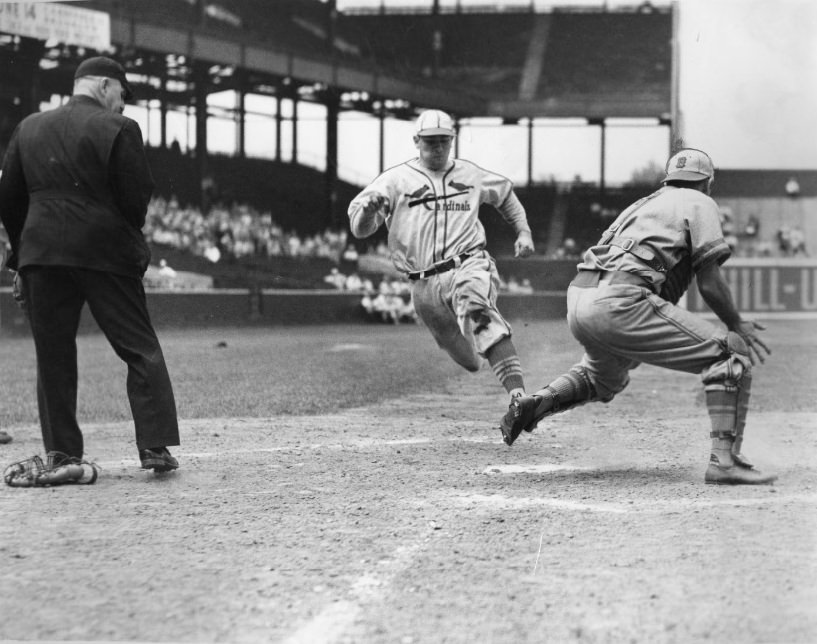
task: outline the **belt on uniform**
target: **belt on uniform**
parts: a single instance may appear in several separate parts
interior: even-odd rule
[[[624,271],[604,271],[580,270],[570,285],[582,288],[597,287],[600,283],[613,285],[618,284],[628,284],[643,287],[652,290],[650,283],[644,278],[636,274]]]
[[[413,281],[423,279],[438,274],[443,273],[458,267],[467,259],[472,256],[470,253],[464,253],[439,263],[428,269],[421,271],[408,273],[408,278]]]

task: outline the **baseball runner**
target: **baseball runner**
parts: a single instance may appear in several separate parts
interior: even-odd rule
[[[427,110],[420,114],[413,139],[420,156],[386,170],[353,199],[348,209],[351,232],[358,238],[370,237],[384,222],[388,228],[388,244],[395,267],[408,276],[416,312],[438,344],[456,362],[468,371],[477,372],[486,357],[498,379],[513,398],[525,392],[520,361],[511,338],[512,328],[496,308],[499,278],[494,260],[486,250],[485,231],[478,218],[480,204],[488,204],[496,208],[516,233],[515,254],[519,257],[529,256],[534,249],[525,210],[515,193],[510,180],[464,159],[449,159],[455,132],[453,119],[441,110]]]
[[[765,327],[740,317],[719,266],[731,255],[722,233],[717,203],[709,196],[714,179],[714,164],[707,154],[697,149],[683,149],[668,159],[663,187],[625,209],[584,257],[568,290],[568,324],[575,338],[585,347],[581,362],[532,395],[515,398],[500,425],[504,441],[510,446],[522,431],[532,431],[544,417],[593,401],[609,402],[629,384],[629,372],[643,362],[685,372],[701,374],[711,425],[711,455],[704,482],[719,484],[767,484],[778,478],[758,472],[741,451],[750,394],[752,366],[771,352],[757,332]],[[725,330],[676,305],[694,277],[704,300],[725,326]]]

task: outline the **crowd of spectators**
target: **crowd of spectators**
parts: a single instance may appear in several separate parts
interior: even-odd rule
[[[347,275],[334,266],[324,278],[324,282],[336,290],[361,293],[361,305],[371,320],[396,324],[403,322],[419,322],[418,318],[412,302],[410,285],[406,278],[399,278],[382,275],[376,283],[367,276],[362,276],[355,271]],[[500,291],[517,294],[532,294],[534,290],[528,278],[518,279],[511,275],[506,281],[500,277]]]
[[[418,318],[412,302],[409,284],[405,278],[400,279],[383,275],[378,279],[377,284],[367,276],[361,276],[356,272],[346,275],[334,266],[323,279],[327,284],[336,289],[361,294],[361,306],[365,311],[370,319],[374,321],[398,324],[402,322],[418,322]]]
[[[323,257],[338,262],[354,249],[348,242],[348,232],[327,230],[313,235],[301,236],[294,231],[285,231],[273,218],[270,212],[260,212],[247,204],[239,204],[228,207],[216,205],[205,214],[198,208],[180,205],[176,200],[155,197],[149,205],[144,232],[148,241],[192,253],[206,258],[215,263],[224,259],[239,259],[247,257]]]
[[[237,204],[230,206],[214,205],[205,215],[199,208],[182,205],[174,198],[155,197],[149,205],[144,232],[148,241],[207,258],[210,262],[231,261],[252,257],[326,258],[338,266],[356,265],[360,257],[346,230],[328,230],[312,235],[300,235],[296,232],[284,230],[274,219],[270,212],[261,212],[246,204]],[[808,256],[805,237],[801,229],[782,225],[772,240],[761,238],[759,217],[749,216],[739,227],[737,218],[727,206],[721,209],[721,221],[725,239],[737,257]],[[325,280],[337,289],[361,292],[362,305],[373,318],[390,322],[412,321],[417,319],[410,301],[408,284],[385,276],[376,284],[356,273],[345,275],[336,268]],[[550,258],[578,260],[584,250],[574,239],[567,237]],[[512,293],[529,293],[533,290],[528,280],[519,281],[511,276],[501,284],[501,291]],[[384,241],[376,242],[367,250],[366,259],[379,258],[388,265],[388,250]],[[610,210],[605,219],[615,218],[615,212]]]
[[[722,207],[720,211],[722,228],[725,239],[736,257],[808,257],[809,253],[806,244],[806,236],[803,230],[797,226],[782,225],[776,231],[773,239],[763,238],[760,234],[760,220],[754,213],[748,216],[742,226],[737,223],[737,219],[730,207]]]

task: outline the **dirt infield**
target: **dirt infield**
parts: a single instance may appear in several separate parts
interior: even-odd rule
[[[0,579],[3,593],[0,640],[76,641],[351,643],[500,642],[817,642],[817,344],[812,321],[769,323],[774,358],[754,375],[755,404],[748,423],[745,450],[761,468],[781,475],[776,485],[749,489],[704,486],[709,427],[698,378],[643,366],[634,371],[631,386],[609,405],[590,405],[559,415],[507,449],[495,427],[506,401],[488,368],[473,376],[453,369],[429,375],[429,388],[396,398],[380,391],[372,403],[315,415],[283,413],[259,417],[183,418],[179,472],[158,476],[138,470],[129,421],[95,422],[84,426],[90,456],[104,468],[96,485],[30,490],[0,488]],[[420,378],[426,361],[445,360],[420,329],[389,330],[373,327],[350,339],[350,329],[324,329],[325,345],[353,353],[385,341],[415,347],[417,364],[382,364],[378,379]],[[516,326],[530,388],[567,367],[578,351],[559,322]],[[3,464],[41,451],[37,429],[28,422],[10,427],[16,441],[0,448]],[[367,368],[366,356],[360,356],[355,368]]]

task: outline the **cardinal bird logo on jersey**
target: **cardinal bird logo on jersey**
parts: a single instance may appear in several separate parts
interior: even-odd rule
[[[419,199],[426,193],[431,189],[428,185],[423,185],[422,187],[409,194],[404,194],[405,197],[409,198],[409,206],[416,205],[415,200]]]
[[[436,196],[432,194],[427,196],[427,193],[431,190],[429,186],[425,185],[419,189],[409,194],[403,195],[409,198],[408,206],[413,207],[417,205],[424,205],[428,211],[435,211],[439,209],[448,210],[470,210],[469,204],[459,207],[455,204],[446,203],[440,207],[434,202],[445,201],[465,194],[474,187],[452,181],[447,184],[458,192]]]
[[[474,186],[472,186],[456,182],[452,180],[448,185],[456,190],[461,192],[470,190],[474,188]]]

